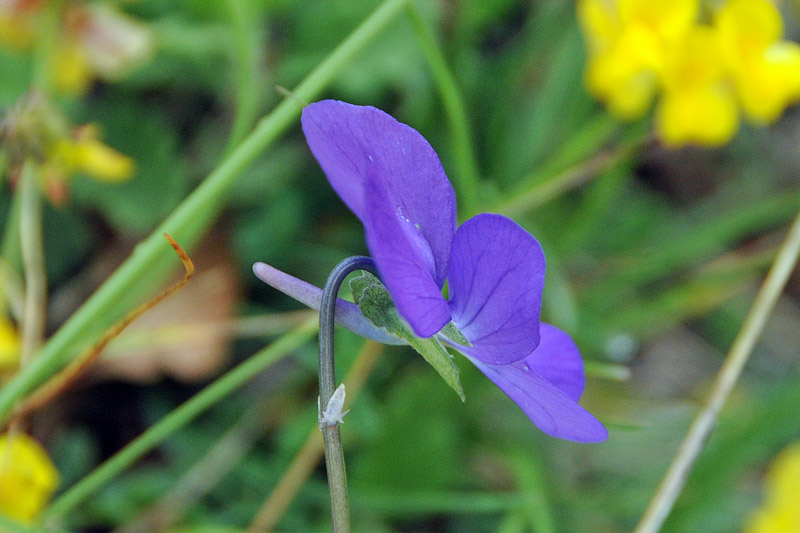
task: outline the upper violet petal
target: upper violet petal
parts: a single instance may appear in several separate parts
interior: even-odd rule
[[[322,289],[283,272],[265,263],[257,263],[253,265],[253,270],[256,276],[267,284],[313,309],[319,311],[323,292]],[[400,339],[373,324],[370,320],[364,317],[357,305],[337,297],[335,315],[335,323],[365,338],[371,339],[386,344],[405,344]]]
[[[559,388],[532,370],[526,360],[504,365],[489,365],[475,358],[467,356],[483,373],[507,394],[525,413],[536,426],[548,435],[577,442],[600,442],[606,440],[608,433],[605,427],[592,415],[579,405]]]
[[[471,347],[458,349],[488,364],[505,364],[525,358],[539,343],[539,320],[545,273],[545,261],[544,254],[537,240],[513,221],[504,216],[484,213],[465,222],[456,232],[452,246],[448,278],[450,299],[449,303],[455,324],[471,343]]]
[[[364,192],[367,167],[376,168],[376,174],[386,181],[384,185],[396,204],[402,208],[404,216],[414,224],[428,243],[434,260],[435,279],[439,287],[443,286],[448,267],[450,245],[456,227],[454,191],[434,150],[419,132],[374,107],[353,105],[331,99],[307,105],[302,112],[301,122],[309,147],[324,171],[333,187],[346,204],[364,222],[367,207]]]
[[[584,367],[578,347],[568,334],[549,324],[541,323],[539,345],[525,360],[532,370],[549,381],[575,402],[579,399],[584,389],[585,383]]]
[[[401,205],[389,194],[383,179],[376,174],[377,170],[368,168],[365,198],[369,206],[365,213],[364,223],[367,245],[381,279],[386,287],[399,313],[409,324],[418,336],[430,337],[450,321],[450,311],[432,272],[432,254],[429,246],[417,227],[405,216]]]

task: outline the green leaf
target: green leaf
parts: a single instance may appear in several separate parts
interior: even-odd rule
[[[410,327],[398,313],[388,292],[379,279],[370,273],[365,272],[350,281],[350,286],[354,297],[363,315],[376,325],[404,340],[422,356],[439,374],[444,380],[460,397],[463,402],[465,397],[460,383],[458,369],[448,351],[436,337],[422,338],[415,335]],[[463,334],[458,332],[459,337],[463,338]]]

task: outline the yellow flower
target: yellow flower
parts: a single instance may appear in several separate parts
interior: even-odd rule
[[[78,128],[72,138],[68,137],[62,138],[55,143],[51,157],[65,174],[81,171],[101,181],[114,182],[120,182],[128,179],[132,176],[134,169],[134,164],[132,159],[100,142],[98,138],[99,133],[96,127],[89,125]]]
[[[18,366],[20,357],[20,339],[17,330],[10,320],[3,314],[0,317],[0,371],[14,369]]]
[[[675,0],[671,2],[654,2],[647,0],[580,0],[578,4],[578,18],[586,37],[589,50],[589,62],[587,66],[586,79],[588,89],[607,104],[611,111],[623,119],[637,118],[646,112],[661,82],[668,55],[675,42],[679,42],[691,27],[697,15],[698,0]]]
[[[800,100],[800,44],[783,40],[783,23],[776,6],[768,0],[727,0],[716,14],[714,19],[726,63],[731,72],[739,101],[745,115],[755,124],[767,124],[775,121],[788,105]]]
[[[724,144],[731,139],[738,129],[738,110],[736,100],[725,79],[725,72],[715,30],[710,27],[699,25],[688,32],[684,39],[668,57],[664,71],[664,93],[657,112],[657,128],[664,143],[670,147],[688,143],[694,143],[711,146]]]
[[[756,511],[744,528],[744,533],[797,533],[800,529],[800,442],[792,445],[784,450],[774,461],[770,468],[765,481],[766,497],[764,505]]]
[[[0,435],[0,513],[24,524],[32,524],[41,513],[59,482],[58,472],[46,452],[37,441],[23,433]]]
[[[152,31],[146,26],[108,5],[96,2],[88,3],[70,2],[65,5],[56,41],[57,45],[49,62],[49,74],[55,89],[68,94],[82,94],[86,92],[95,78],[116,81],[152,55],[155,41]],[[37,17],[45,3],[40,0],[0,0],[0,43],[16,50],[24,51],[32,48],[37,38]]]
[[[30,47],[33,43],[34,39],[33,22],[30,13],[39,7],[38,2],[32,2],[29,0],[4,0],[0,2],[0,43],[14,50],[24,50]]]
[[[35,163],[45,192],[54,203],[59,204],[67,198],[68,180],[73,174],[81,172],[101,181],[110,182],[121,182],[131,177],[134,171],[134,163],[132,159],[102,143],[99,139],[99,132],[96,126],[87,124],[73,129],[66,118],[38,93],[32,93],[22,99],[13,110],[6,115],[0,125],[0,147],[4,152],[11,172],[18,172],[27,159]]]

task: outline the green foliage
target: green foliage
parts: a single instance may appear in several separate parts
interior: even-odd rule
[[[169,313],[196,317],[201,331],[235,331],[227,353],[232,374],[208,375],[191,384],[160,376],[152,383],[131,386],[122,374],[98,386],[105,374],[95,373],[31,421],[31,432],[46,445],[62,475],[62,484],[50,525],[74,531],[123,528],[171,491],[251,408],[259,417],[248,448],[229,470],[177,512],[175,532],[241,531],[249,524],[316,426],[316,355],[311,326],[288,333],[293,320],[279,313],[298,306],[251,276],[252,262],[265,261],[319,286],[342,257],[366,252],[361,224],[337,198],[309,153],[296,120],[303,102],[331,97],[380,107],[423,133],[439,154],[459,197],[460,222],[480,210],[509,214],[541,240],[549,262],[542,317],[574,335],[591,372],[582,403],[612,429],[608,443],[584,446],[544,438],[503,394],[464,359],[460,370],[439,340],[414,337],[376,279],[366,274],[351,281],[354,298],[373,321],[409,342],[439,374],[401,348],[386,349],[342,426],[356,531],[632,531],[733,341],[800,200],[794,111],[771,129],[744,128],[730,146],[713,151],[690,148],[668,151],[652,138],[650,121],[622,125],[591,99],[583,85],[585,55],[571,2],[415,2],[410,18],[403,1],[142,0],[112,3],[141,21],[157,39],[153,57],[119,81],[95,81],[87,95],[52,97],[75,124],[97,123],[105,143],[135,159],[137,173],[131,181],[112,185],[75,175],[65,204],[44,206],[44,238],[51,321],[41,359],[0,388],[0,411],[7,413],[21,395],[53,373],[136,303],[144,300],[180,266],[159,232],[170,231],[198,264],[197,279],[226,263],[236,277],[237,315],[211,319],[203,312],[220,304],[193,280],[182,292],[204,296]],[[759,500],[762,471],[780,448],[800,437],[797,282],[792,281],[664,530],[673,532],[738,530]],[[326,531],[329,527],[324,470],[318,467],[301,487],[277,525],[277,530]],[[32,87],[40,52],[0,48],[0,108],[4,113]],[[4,259],[20,271],[18,225],[11,205],[16,177],[4,160],[1,197]],[[363,342],[341,330],[336,337],[338,377],[352,369]],[[107,285],[81,305],[119,261],[101,254],[121,241],[142,243]],[[269,335],[234,319],[259,314],[268,323]],[[213,223],[214,247],[196,247]],[[333,55],[336,46],[355,35],[347,50]],[[80,308],[64,325],[64,309]],[[249,360],[266,343],[272,351]],[[440,375],[463,401],[443,387]],[[390,10],[373,19],[380,5]],[[190,331],[180,344],[196,340]]]

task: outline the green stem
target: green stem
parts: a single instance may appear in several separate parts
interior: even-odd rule
[[[31,362],[43,339],[45,326],[46,302],[46,291],[47,287],[44,255],[41,196],[38,184],[38,175],[34,162],[26,161],[23,166],[20,179],[20,240],[25,279],[20,367],[24,367]]]
[[[20,220],[21,196],[18,188],[16,192],[13,196],[6,222],[2,243],[2,248],[0,251],[8,264],[8,266],[18,272],[21,264],[20,253]]]
[[[236,76],[236,96],[235,109],[232,130],[227,146],[226,153],[236,147],[250,129],[255,121],[258,108],[259,86],[259,69],[257,52],[260,48],[258,34],[258,30],[253,23],[255,19],[252,15],[252,2],[248,0],[226,0],[233,32],[232,52],[235,64]]]
[[[633,155],[639,153],[650,139],[636,139],[621,145],[612,151],[602,151],[562,172],[556,173],[544,181],[538,181],[528,189],[517,194],[503,203],[494,207],[494,211],[509,216],[519,216],[556,198],[588,182],[605,170]]]
[[[480,198],[480,172],[474,155],[472,139],[463,98],[453,75],[449,68],[432,32],[421,16],[415,4],[412,2],[405,6],[420,47],[430,67],[448,118],[452,138],[456,169],[454,182],[462,212],[471,213],[477,208]]]
[[[226,373],[162,419],[72,487],[53,503],[46,512],[47,517],[62,515],[73,509],[101,487],[110,481],[139,458],[201,414],[285,355],[296,349],[309,340],[317,329],[315,317],[282,336],[267,347]]]
[[[79,340],[86,341],[87,333],[100,331],[116,318],[111,311],[117,301],[136,288],[139,278],[156,269],[165,271],[174,260],[172,248],[165,243],[162,234],[168,233],[185,247],[190,247],[213,221],[225,204],[225,196],[237,177],[296,120],[301,108],[297,101],[312,101],[354,57],[365,46],[402,10],[409,0],[388,0],[377,9],[338,46],[294,91],[297,99],[286,99],[260,121],[256,128],[175,210],[149,237],[138,245],[131,256],[54,335],[45,345],[36,359],[0,390],[0,421],[5,420],[16,402],[29,391],[52,374],[68,360]]]
[[[42,11],[39,31],[35,47],[34,66],[33,70],[32,87],[48,95],[52,83],[51,66],[61,30],[63,6],[63,0],[53,0],[45,3],[45,7]]]
[[[338,421],[324,420],[322,410],[327,408],[336,387],[334,356],[335,307],[340,286],[348,275],[357,270],[365,270],[377,275],[373,259],[362,256],[353,256],[343,260],[331,271],[324,288],[320,307],[319,328],[319,389],[320,429],[323,434],[324,449],[331,504],[332,525],[334,533],[348,533],[350,529],[346,473]]]
[[[695,418],[668,470],[637,527],[634,533],[654,533],[660,530],[682,489],[691,469],[716,423],[719,414],[742,371],[788,279],[795,267],[800,249],[800,214],[798,214],[772,266],[753,303],[722,367],[714,382],[708,401]]]

